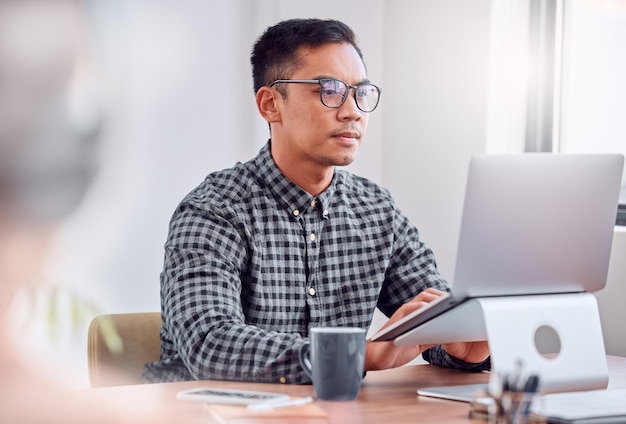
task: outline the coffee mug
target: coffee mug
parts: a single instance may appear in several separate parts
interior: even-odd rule
[[[358,395],[363,377],[365,356],[366,330],[361,328],[347,327],[317,327],[310,330],[309,339],[301,348],[299,352],[300,363],[306,373],[312,380],[316,396],[319,400],[354,400]]]

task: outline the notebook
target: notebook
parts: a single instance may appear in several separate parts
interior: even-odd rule
[[[475,297],[485,297],[590,292],[599,290],[605,287],[625,157],[620,154],[572,154],[526,153],[522,154],[496,155],[483,154],[470,157],[469,167],[455,272],[450,292],[391,325],[379,331],[371,338],[375,341],[390,341]]]
[[[578,392],[546,394],[533,404],[533,412],[546,418],[551,423],[593,424],[608,423],[626,423],[626,388],[618,389],[594,390]]]

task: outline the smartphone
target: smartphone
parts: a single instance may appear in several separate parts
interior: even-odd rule
[[[177,399],[182,400],[191,400],[209,403],[232,404],[237,404],[244,405],[262,402],[284,400],[290,399],[288,395],[284,394],[269,392],[240,390],[213,388],[197,388],[183,391],[177,393]]]

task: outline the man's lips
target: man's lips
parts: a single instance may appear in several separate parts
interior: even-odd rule
[[[333,137],[351,139],[360,139],[361,136],[359,132],[355,131],[342,131],[333,134]]]

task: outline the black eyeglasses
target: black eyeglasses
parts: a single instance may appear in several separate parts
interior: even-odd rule
[[[280,79],[269,84],[269,88],[280,83],[292,83],[319,84],[320,88],[320,99],[323,105],[330,108],[339,108],[347,100],[350,89],[354,89],[354,97],[358,108],[362,111],[368,113],[373,111],[378,105],[381,93],[381,89],[375,85],[368,83],[364,83],[352,86],[341,80],[335,79],[300,80],[296,79],[292,80],[284,79]]]

